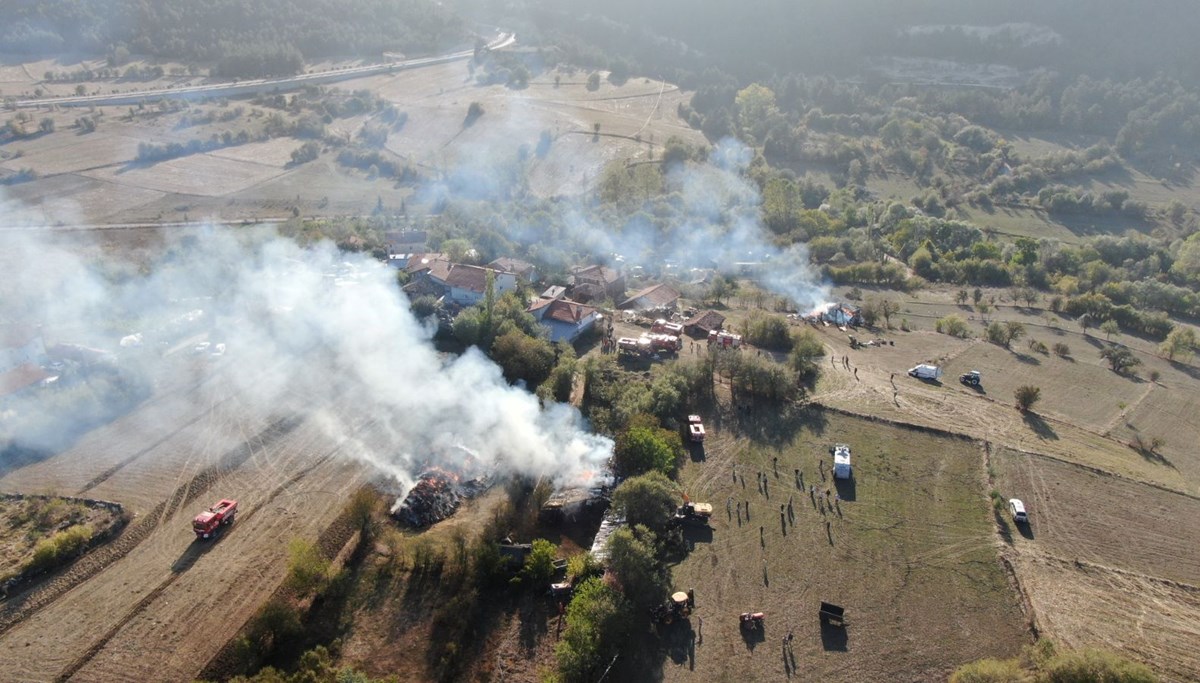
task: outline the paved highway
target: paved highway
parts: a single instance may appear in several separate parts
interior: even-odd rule
[[[475,50],[466,50],[448,54],[402,61],[302,74],[290,77],[259,79],[166,89],[149,90],[97,95],[18,100],[9,106],[17,108],[37,108],[50,106],[79,107],[126,105],[166,98],[171,99],[200,99],[292,90],[308,85],[332,82],[450,62],[472,57]],[[493,50],[508,47],[516,43],[515,34],[502,33],[486,47]]]

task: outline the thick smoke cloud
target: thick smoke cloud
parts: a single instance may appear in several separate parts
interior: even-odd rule
[[[443,464],[475,474],[512,472],[570,483],[598,474],[611,453],[612,441],[589,432],[577,409],[563,405],[540,406],[536,396],[507,384],[499,368],[476,349],[459,356],[442,355],[433,347],[430,329],[412,315],[391,269],[366,256],[343,253],[327,243],[305,249],[264,229],[234,231],[220,228],[162,250],[168,257],[149,265],[145,274],[115,278],[67,251],[25,232],[12,232],[3,238],[17,268],[5,288],[4,318],[35,319],[55,341],[79,343],[114,355],[90,361],[111,364],[125,376],[153,377],[165,353],[188,354],[199,334],[226,345],[224,356],[196,358],[210,372],[233,367],[222,375],[236,384],[241,404],[266,416],[303,415],[318,421],[334,437],[353,446],[343,449],[405,486],[426,465]],[[31,424],[22,418],[42,412],[55,392],[35,389],[7,409],[0,424],[7,431]],[[353,406],[389,437],[384,449],[356,439],[333,406]],[[14,435],[32,448],[48,445],[35,430]],[[202,317],[190,320],[187,313],[202,309]]]

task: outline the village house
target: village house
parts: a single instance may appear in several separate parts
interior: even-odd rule
[[[725,316],[715,311],[709,310],[700,312],[684,323],[684,329],[685,333],[695,337],[707,338],[708,334],[713,331],[718,331],[722,329],[725,321]]]
[[[619,304],[619,308],[625,310],[643,311],[675,308],[681,293],[667,284],[656,284],[637,292]]]
[[[535,265],[519,259],[508,257],[499,257],[486,266],[495,270],[510,273],[516,276],[518,280],[526,284],[530,284],[536,281],[537,277]]]
[[[573,342],[593,328],[601,316],[597,309],[588,305],[560,298],[543,297],[534,302],[527,310],[548,333],[548,337],[551,342],[565,341]],[[557,288],[552,288],[546,293],[557,293],[560,297],[562,292],[551,292]]]
[[[618,301],[625,295],[625,279],[617,270],[605,266],[590,265],[571,268],[571,287],[573,299],[584,302],[608,299]]]
[[[483,300],[486,294],[488,277],[492,276],[494,296],[498,297],[507,292],[517,290],[517,277],[513,274],[477,266],[436,261],[431,266],[426,275],[431,281],[443,287],[448,300],[461,306],[470,306]]]

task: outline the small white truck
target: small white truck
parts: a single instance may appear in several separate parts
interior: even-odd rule
[[[835,479],[848,479],[852,478],[851,456],[849,446],[845,444],[835,444],[832,449],[833,459],[833,475]]]

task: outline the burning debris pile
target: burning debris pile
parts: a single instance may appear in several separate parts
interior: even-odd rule
[[[461,483],[458,476],[440,469],[431,469],[421,474],[416,483],[402,499],[398,499],[391,511],[392,516],[403,524],[416,528],[428,527],[446,519],[455,513],[463,501],[479,495],[489,487],[485,478],[477,478]]]

